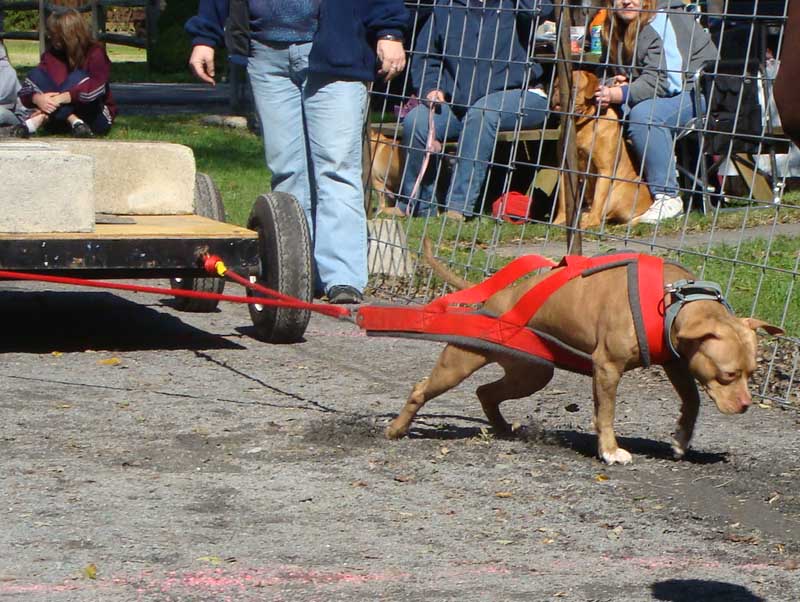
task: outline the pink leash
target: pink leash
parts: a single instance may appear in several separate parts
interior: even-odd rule
[[[420,171],[415,181],[414,186],[408,200],[406,207],[406,214],[410,215],[412,210],[411,205],[411,199],[416,198],[421,182],[429,164],[431,153],[437,152],[436,143],[434,119],[434,103],[429,108],[428,122],[429,128],[428,136],[426,142],[425,153]]]

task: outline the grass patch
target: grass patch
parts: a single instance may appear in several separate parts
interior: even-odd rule
[[[172,73],[159,73],[150,70],[147,63],[147,55],[145,50],[121,45],[107,44],[106,48],[112,63],[111,81],[119,83],[151,82],[164,83],[170,82],[177,83],[196,82],[187,69]],[[40,55],[38,42],[23,40],[6,40],[5,43],[11,63],[15,68],[21,79],[33,68],[38,64]]]
[[[738,315],[747,316],[751,314],[783,328],[792,335],[800,335],[800,295],[796,288],[798,284],[797,268],[800,255],[800,241],[797,237],[777,236],[770,240],[759,238],[744,240],[735,246],[726,244],[715,245],[709,252],[709,257],[704,256],[705,248],[685,253],[674,253],[675,258],[701,278],[717,282],[727,291],[727,298]]]

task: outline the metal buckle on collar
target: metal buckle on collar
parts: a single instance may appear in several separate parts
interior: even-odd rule
[[[697,281],[683,279],[664,286],[665,293],[670,294],[674,300],[665,307],[665,329],[664,334],[668,347],[675,357],[680,357],[677,351],[673,346],[670,335],[672,325],[678,313],[684,304],[694,301],[703,300],[710,300],[720,302],[732,315],[734,311],[723,295],[721,288],[717,283],[710,281]]]

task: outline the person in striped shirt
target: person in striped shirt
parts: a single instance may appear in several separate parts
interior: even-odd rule
[[[57,9],[47,18],[47,49],[42,55],[38,66],[29,72],[19,92],[19,97],[23,105],[33,110],[32,116],[19,126],[16,135],[26,137],[42,128],[52,131],[67,131],[76,137],[83,138],[106,134],[111,128],[116,111],[109,84],[111,62],[102,44],[95,40],[87,21],[79,12],[73,9]]]

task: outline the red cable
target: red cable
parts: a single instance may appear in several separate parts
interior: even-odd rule
[[[238,296],[196,291],[101,281],[89,280],[69,277],[33,274],[0,270],[0,279],[4,279],[48,282],[53,283],[155,294],[166,294],[171,296],[195,298],[244,303],[257,304],[270,306],[303,309],[338,318],[348,318],[351,314],[349,309],[334,305],[309,303],[271,290],[251,282],[238,275],[236,281],[250,288],[255,288],[279,298],[273,298]],[[226,272],[229,277],[232,273]]]

